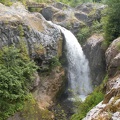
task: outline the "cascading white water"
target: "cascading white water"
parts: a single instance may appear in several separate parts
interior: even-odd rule
[[[68,84],[69,84],[68,86],[70,90],[74,95],[80,97],[83,101],[87,95],[92,92],[92,86],[90,80],[90,73],[88,61],[85,57],[84,53],[83,53],[81,45],[79,44],[76,38],[71,32],[64,28],[60,26],[56,25],[53,26],[55,26],[61,30],[65,38],[66,42],[65,41],[66,55],[68,63],[67,69],[68,75]],[[75,96],[70,96],[70,98],[74,97]]]

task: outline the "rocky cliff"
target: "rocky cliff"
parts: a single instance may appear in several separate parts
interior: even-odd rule
[[[24,6],[19,3],[16,3],[11,6],[7,7],[2,4],[0,4],[0,49],[5,46],[15,45],[17,48],[22,47],[22,49],[26,49],[31,59],[33,59],[39,67],[39,75],[35,73],[36,79],[36,80],[34,84],[31,89],[34,95],[34,98],[37,100],[39,107],[43,109],[51,105],[53,100],[59,91],[63,82],[64,71],[60,66],[58,67],[53,68],[52,64],[54,64],[55,60],[59,58],[62,54],[62,43],[63,39],[60,31],[53,26],[50,25],[43,17],[40,13],[31,13],[26,10]],[[18,114],[14,116],[20,116]],[[14,118],[17,119],[16,117]]]
[[[60,31],[55,28],[49,24],[47,22],[39,13],[29,13],[22,5],[18,5],[17,3],[10,7],[7,7],[1,4],[0,5],[0,39],[1,45],[0,43],[0,48],[6,45],[8,45],[15,44],[16,46],[20,43],[23,42],[27,48],[27,50],[31,58],[33,58],[37,61],[38,61],[40,65],[44,65],[48,63],[46,62],[51,59],[53,56],[57,56],[60,51],[61,48],[59,48],[60,44],[62,44],[63,43],[59,41],[62,40],[62,39]]]
[[[120,59],[119,61],[120,57],[119,58],[120,51],[119,47],[120,39],[119,37],[118,39],[114,40],[110,45],[106,51],[105,53],[106,59],[107,68],[108,76],[108,81],[106,85],[106,93],[104,98],[102,102],[101,102],[91,110],[90,110],[86,116],[83,120],[119,120],[120,118],[120,68],[119,70],[120,64]]]

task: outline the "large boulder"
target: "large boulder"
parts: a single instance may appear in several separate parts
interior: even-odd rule
[[[118,38],[112,42],[107,50],[105,54],[106,56],[106,61],[108,70],[108,74],[111,76],[112,76],[119,73],[120,71],[119,72],[120,68],[120,38]]]
[[[47,6],[49,7],[45,7],[45,8],[41,10],[41,14],[43,15],[46,20],[52,21],[52,18],[55,13],[59,11],[59,10],[51,6]]]
[[[88,15],[86,13],[80,12],[75,12],[74,14],[77,19],[86,23],[88,18]]]
[[[105,51],[102,47],[102,43],[104,39],[102,35],[95,34],[93,35],[88,39],[86,43],[83,47],[83,50],[89,62],[90,69],[91,73],[91,77],[93,85],[95,86],[100,84],[104,78],[106,71],[105,56]]]

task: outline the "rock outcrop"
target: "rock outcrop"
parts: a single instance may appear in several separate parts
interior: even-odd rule
[[[50,71],[50,67],[51,61],[53,58],[58,57],[59,58],[62,54],[62,41],[63,39],[60,30],[49,24],[43,17],[40,13],[31,13],[26,10],[24,6],[19,3],[16,3],[9,7],[3,6],[5,5],[0,4],[0,49],[5,46],[15,45],[17,47],[22,47],[22,49],[26,49],[29,55],[37,64],[40,68],[40,74],[35,74],[36,78],[36,80],[33,84],[31,88],[32,92],[34,93],[34,97],[35,97],[38,103],[40,108],[45,108],[51,105],[53,98],[54,100],[57,93],[58,93],[63,83],[64,70],[60,67],[54,68]],[[43,76],[42,72],[43,74],[44,72],[44,78]]]
[[[91,110],[88,112],[86,116],[83,120],[119,120],[120,118],[120,75],[116,76],[116,77],[109,79],[109,81],[107,86],[107,90],[108,89],[106,94],[104,100],[101,102]]]
[[[106,61],[108,70],[108,74],[111,76],[112,76],[119,73],[120,71],[120,38],[116,38],[118,39],[114,40],[107,50],[105,54],[106,56]]]
[[[47,22],[42,16],[41,14],[37,13],[30,13],[21,5],[17,5],[17,3],[10,7],[7,7],[1,4],[0,5],[0,44],[0,48],[4,46],[14,44],[17,46],[19,45],[17,44],[24,44],[25,48],[26,47],[29,54],[31,58],[35,58],[34,59],[41,67],[42,68],[46,67],[47,68],[49,64],[49,60],[55,56],[59,56],[58,54],[58,50],[59,52],[61,48],[59,48],[60,44],[62,44],[62,39],[60,31],[55,28],[49,24]]]
[[[96,106],[88,112],[86,116],[83,120],[119,120],[120,118],[120,69],[119,71],[120,63],[120,45],[119,47],[120,42],[120,38],[118,38],[112,42],[106,51],[105,56],[106,56],[106,60],[108,75],[109,78],[107,83],[106,84],[106,93],[104,98],[102,102],[101,102]]]
[[[51,73],[41,76],[41,82],[38,87],[33,93],[33,95],[38,102],[39,108],[44,109],[49,107],[53,105],[56,100],[56,94],[57,96],[56,92],[57,93],[60,91],[65,79],[64,78],[64,70],[61,68],[58,67],[54,69],[54,71],[53,69]]]
[[[91,26],[93,21],[95,20],[99,22],[100,22],[101,16],[102,16],[101,12],[106,6],[101,4],[91,3],[85,3],[80,5],[75,8],[71,8],[71,7],[66,5],[62,3],[55,3],[53,4],[52,4],[46,7],[41,10],[42,15],[46,18],[45,19],[53,21],[53,22],[62,26],[69,29],[70,30],[74,33],[76,34],[83,26],[88,25],[86,26]]]
[[[86,43],[83,47],[83,50],[86,56],[89,61],[90,70],[91,72],[91,76],[92,82],[94,86],[98,86],[102,81],[104,78],[106,72],[104,71],[106,71],[105,56],[105,51],[102,47],[102,43],[104,39],[102,35],[95,34],[93,35],[88,39]]]

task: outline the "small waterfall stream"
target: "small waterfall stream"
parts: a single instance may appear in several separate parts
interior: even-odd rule
[[[81,45],[79,44],[75,36],[68,30],[60,26],[54,24],[55,28],[56,27],[60,29],[64,36],[66,41],[65,42],[66,55],[68,63],[67,69],[68,77],[68,88],[71,92],[73,94],[69,96],[70,99],[74,99],[74,95],[82,99],[83,101],[86,97],[86,96],[92,92],[92,86],[90,80],[90,72],[88,60],[86,59],[84,53],[83,53]],[[50,24],[53,24],[53,23],[50,22]]]

